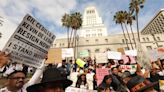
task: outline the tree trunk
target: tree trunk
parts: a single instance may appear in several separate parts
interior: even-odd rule
[[[74,30],[72,28],[69,41],[69,47],[71,47],[72,43],[73,36],[72,38],[73,32]]]
[[[126,23],[124,23],[126,31],[127,31],[127,33],[131,46],[132,50],[133,48],[132,42],[127,28],[127,27]]]
[[[135,46],[135,48],[137,48],[135,38],[132,28],[132,25],[130,25],[131,33],[132,33]]]
[[[138,17],[138,13],[136,13],[136,20],[137,28],[138,40],[140,43],[140,34],[139,30]]]
[[[67,28],[67,37],[68,47],[68,49],[70,45],[68,44],[70,44],[69,41],[69,28]]]
[[[126,38],[124,30],[122,23],[121,22],[121,26],[123,33],[125,39],[125,43],[126,43],[128,50],[129,48]]]

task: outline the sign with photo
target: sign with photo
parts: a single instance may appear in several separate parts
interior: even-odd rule
[[[11,53],[11,57],[12,61],[29,65],[37,68],[38,67],[42,64],[43,60],[47,54],[49,49],[54,41],[54,40],[56,37],[53,33],[49,31],[35,19],[31,16],[28,13],[24,18],[23,20],[17,28],[16,30],[10,38],[7,43],[3,49],[3,51],[10,53]]]

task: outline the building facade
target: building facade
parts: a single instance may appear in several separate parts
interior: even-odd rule
[[[135,47],[134,40],[131,38],[133,37],[131,33],[130,36],[132,42],[131,44],[129,40],[130,39],[124,39],[124,38],[123,34],[109,35],[104,35],[108,33],[106,33],[106,29],[102,23],[102,21],[96,20],[96,22],[88,22],[90,17],[86,17],[89,16],[87,13],[96,13],[95,16],[95,17],[98,15],[96,9],[93,7],[88,7],[90,8],[86,8],[85,11],[83,20],[84,20],[83,26],[81,32],[82,32],[80,37],[76,39],[76,43],[75,47],[73,47],[77,56],[78,53],[84,50],[88,50],[90,54],[91,57],[94,57],[95,53],[97,53],[104,52],[108,50],[117,51],[118,48],[125,48],[123,49],[127,50],[127,45],[125,41],[127,40],[129,49],[130,48],[131,50],[133,45],[134,49]],[[141,32],[140,38],[141,40],[141,45],[143,49],[144,50],[146,51],[154,49],[158,47],[164,47],[164,21],[163,10],[159,12],[149,23]],[[56,40],[53,45],[53,48],[67,48],[67,39],[65,38],[61,39],[56,39]],[[94,29],[98,31],[95,26],[90,26],[92,25],[96,25],[96,23],[103,25],[102,30],[104,27],[104,31],[102,31],[102,35],[104,32],[105,34],[101,36],[98,36],[98,33],[99,32],[93,31]],[[150,30],[154,30],[153,36],[150,32]],[[135,33],[135,40],[137,40],[137,33]],[[92,37],[92,34],[96,34],[97,36],[93,35]],[[126,37],[128,37],[127,35],[126,33]],[[102,19],[100,18],[99,18],[100,20]],[[90,33],[90,37],[89,35]],[[92,11],[93,10],[95,11]],[[91,31],[88,31],[89,30]],[[132,46],[131,45],[132,43]]]
[[[96,37],[107,36],[107,29],[104,24],[103,25],[102,19],[99,15],[98,12],[94,6],[90,6],[86,8],[85,8],[83,16],[83,21],[82,26],[80,30],[77,31],[79,31],[78,35],[81,37],[85,37],[83,38],[88,37],[86,38],[91,37]]]
[[[162,9],[153,17],[155,18],[151,18],[153,19],[145,26],[141,32],[142,35],[151,34],[159,34],[164,33],[164,9]]]

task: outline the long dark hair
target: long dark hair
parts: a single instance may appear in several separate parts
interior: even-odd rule
[[[76,83],[76,87],[79,88],[80,88],[81,83],[84,82],[84,85],[88,84],[87,83],[86,75],[85,74],[81,74],[78,78],[78,79]],[[83,81],[81,77],[84,76],[85,76],[85,80]]]

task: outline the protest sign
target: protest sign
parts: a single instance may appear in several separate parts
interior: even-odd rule
[[[63,59],[67,57],[73,57],[74,56],[74,52],[73,48],[62,48],[62,57]]]
[[[108,62],[107,58],[108,60],[107,55],[106,53],[97,53],[95,54],[96,56],[96,63],[107,63]]]
[[[162,91],[164,91],[164,80],[159,80],[159,84],[161,92]]]
[[[82,61],[84,60],[78,59],[76,60],[76,64],[83,68],[86,63],[87,62]]]
[[[102,68],[104,69],[100,68],[97,68],[96,71],[97,82],[97,86],[98,84],[99,86],[102,81],[104,77],[104,76],[109,74],[109,68]]]
[[[124,48],[118,48],[117,50],[119,53],[120,51],[123,56],[125,53]]]
[[[89,55],[89,54],[88,50],[84,50],[79,53],[79,57],[88,57]]]
[[[137,56],[137,50],[127,50],[126,52],[125,50],[125,55],[132,56]]]
[[[61,63],[62,61],[61,49],[59,48],[51,48],[50,50],[49,48],[48,55],[48,60],[47,58],[46,63]]]
[[[129,71],[132,75],[133,74],[136,72],[137,65],[121,65],[121,68],[123,72],[125,71]]]
[[[136,63],[135,57],[132,56],[122,55],[122,58],[124,62],[124,64],[128,63],[130,59],[130,61],[131,65],[132,64]]]
[[[157,61],[158,57],[158,52],[155,48],[154,50],[150,50],[149,49],[148,54],[150,58],[151,63],[152,62]]]
[[[108,51],[107,53],[108,59],[113,59],[120,60],[121,58],[121,53],[119,52],[112,51]]]
[[[97,92],[97,90],[90,90],[79,88],[71,87],[67,87],[65,91],[66,92]]]
[[[29,65],[37,68],[38,67],[42,64],[43,60],[47,54],[48,52],[48,50],[52,44],[55,38],[55,35],[49,31],[44,28],[46,27],[44,27],[31,16],[27,14],[24,18],[23,20],[17,28],[16,30],[10,38],[3,49],[3,51],[5,51],[9,53],[11,53],[11,57],[12,61],[21,63]]]
[[[158,58],[163,59],[164,59],[164,49],[163,48],[159,48],[158,51]]]

